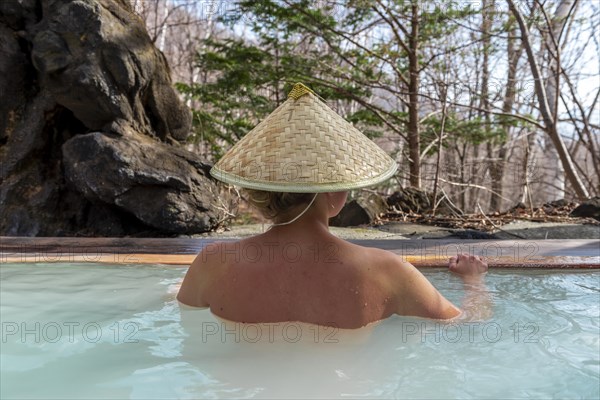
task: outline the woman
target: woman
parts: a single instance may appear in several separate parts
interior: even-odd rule
[[[328,232],[328,219],[338,214],[346,202],[348,190],[369,186],[385,181],[396,172],[396,163],[377,146],[327,106],[312,91],[301,84],[296,84],[286,101],[234,146],[211,170],[211,174],[220,180],[246,188],[250,202],[275,222],[265,233],[234,243],[219,243],[206,247],[190,266],[177,297],[179,301],[190,306],[209,307],[214,314],[227,320],[250,323],[296,321],[340,328],[358,328],[395,314],[440,319],[450,319],[461,315],[461,310],[443,297],[416,268],[391,252],[359,246],[340,239]],[[482,277],[488,265],[478,257],[461,254],[450,259],[449,268],[463,278],[468,294],[466,302],[468,317],[482,310],[479,301],[488,309]]]

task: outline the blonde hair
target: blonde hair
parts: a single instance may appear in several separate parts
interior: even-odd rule
[[[309,203],[315,195],[314,193],[299,193],[273,192],[250,189],[243,189],[247,196],[246,196],[249,203],[257,209],[266,218],[273,220],[280,216],[285,214],[298,205]]]

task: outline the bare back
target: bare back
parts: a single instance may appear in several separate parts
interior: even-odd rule
[[[329,235],[328,237],[310,237],[289,239],[264,234],[237,242],[220,243],[209,246],[199,255],[190,269],[195,268],[198,273],[192,272],[183,284],[178,298],[186,304],[196,306],[210,306],[212,312],[218,316],[229,320],[249,323],[295,321],[352,329],[386,318],[393,314],[412,315],[439,318],[450,318],[460,312],[442,297],[420,273],[410,264],[401,262],[394,254],[383,250],[358,246]]]

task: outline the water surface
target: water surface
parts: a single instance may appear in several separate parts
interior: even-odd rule
[[[485,323],[451,324],[397,316],[353,333],[298,323],[251,325],[235,324],[217,319],[208,311],[180,306],[174,297],[187,268],[143,265],[51,264],[3,264],[0,268],[0,314],[2,333],[0,368],[0,398],[118,399],[221,398],[490,398],[600,398],[600,271],[561,272],[494,270],[485,277],[494,303],[494,317]],[[447,298],[459,305],[464,292],[459,278],[439,269],[422,271]]]

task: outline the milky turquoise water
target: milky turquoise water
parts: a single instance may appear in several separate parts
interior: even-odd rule
[[[218,320],[207,311],[179,306],[174,296],[187,268],[159,266],[113,266],[90,264],[4,264],[0,266],[0,318],[1,322],[0,395],[2,399],[22,398],[99,399],[242,398],[490,398],[576,398],[595,399],[600,397],[600,272],[552,272],[492,271],[485,277],[494,303],[494,316],[489,322],[468,324],[444,324],[413,318],[393,317],[371,327],[351,333],[303,324],[242,325]],[[460,305],[463,292],[461,280],[442,270],[423,272],[446,297]]]

